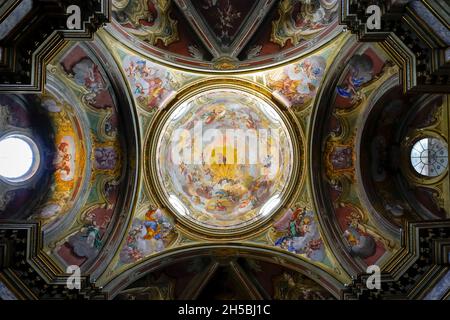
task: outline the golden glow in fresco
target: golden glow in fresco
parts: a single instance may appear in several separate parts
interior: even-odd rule
[[[280,116],[269,103],[258,97],[239,90],[229,89],[214,89],[194,95],[174,108],[165,124],[159,139],[157,165],[160,183],[166,198],[176,213],[193,221],[202,227],[225,230],[243,227],[271,214],[279,207],[281,197],[291,175],[293,157],[290,139],[286,128]]]

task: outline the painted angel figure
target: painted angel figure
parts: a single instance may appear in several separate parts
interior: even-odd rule
[[[274,228],[279,232],[286,232],[286,235],[281,237],[275,241],[275,245],[298,254],[303,254],[309,258],[316,261],[322,261],[325,257],[324,247],[314,218],[314,213],[301,208],[294,209],[289,209],[281,219],[274,223]]]
[[[364,259],[369,257],[375,254],[376,250],[376,244],[375,240],[371,235],[367,234],[361,233],[357,228],[350,225],[344,232],[344,236],[350,244],[350,251],[353,255]]]
[[[86,58],[79,62],[73,67],[72,71],[74,75],[74,79],[77,84],[82,85],[89,89],[91,93],[96,93],[100,91],[104,87],[102,78],[99,70],[97,65],[93,63],[90,59]]]
[[[301,9],[295,18],[295,23],[296,27],[306,32],[310,32],[313,30],[319,30],[326,26],[331,21],[333,17],[336,13],[338,8],[338,0],[300,0],[301,5]]]
[[[54,162],[56,171],[60,172],[61,174],[65,176],[65,177],[70,175],[71,171],[71,165],[72,155],[71,155],[69,150],[70,148],[68,143],[66,142],[62,142],[58,145],[57,150],[58,152],[56,158]]]

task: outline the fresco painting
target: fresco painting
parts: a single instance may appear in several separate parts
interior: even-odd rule
[[[368,48],[361,53],[357,53],[352,56],[347,63],[342,79],[336,89],[336,107],[339,109],[348,109],[353,107],[359,103],[363,99],[362,88],[370,83],[379,77],[385,67],[391,64],[385,60],[387,59],[372,48]]]
[[[122,63],[126,76],[130,84],[132,93],[139,105],[145,110],[150,111],[157,109],[163,101],[173,90],[171,83],[171,75],[168,70],[147,60],[137,57],[138,56],[125,55],[123,58]]]
[[[47,227],[59,221],[66,212],[73,200],[77,198],[78,194],[76,190],[82,179],[80,176],[84,169],[84,162],[85,152],[81,144],[81,133],[76,129],[78,119],[70,113],[70,106],[51,95],[47,94],[40,101],[41,108],[46,111],[53,120],[53,129],[55,133],[54,142],[54,147],[55,153],[49,169],[52,169],[54,183],[35,216],[43,222]]]
[[[160,252],[170,245],[175,238],[174,227],[173,223],[161,209],[150,209],[143,216],[134,218],[131,228],[126,238],[126,242],[120,253],[120,263],[125,264],[138,261],[152,254]]]
[[[285,98],[290,107],[300,107],[308,105],[314,98],[320,85],[327,66],[327,62],[325,56],[313,56],[287,66],[283,68],[272,71],[267,74],[266,79],[268,87],[270,88]]]
[[[275,233],[274,245],[281,248],[300,255],[317,262],[323,262],[327,260],[325,246],[321,237],[319,230],[317,218],[313,211],[303,208],[290,208],[284,213],[282,217],[273,224],[274,233]]]
[[[199,94],[179,107],[180,112],[173,112],[175,118],[169,119],[159,142],[160,154],[158,158],[159,178],[167,192],[177,197],[187,209],[189,218],[203,226],[229,229],[244,225],[259,218],[263,205],[270,199],[278,194],[284,189],[292,167],[292,149],[287,132],[277,114],[265,110],[271,107],[264,102],[238,90],[219,89]],[[226,131],[238,130],[245,133],[247,129],[256,134],[260,129],[269,130],[265,132],[267,152],[263,159],[250,160],[246,154],[248,147],[241,150],[233,137],[226,135]],[[183,158],[186,150],[192,150],[193,154],[202,155],[200,163],[190,159],[178,163],[175,157]],[[201,127],[204,134],[203,144],[196,143],[197,135],[193,134],[197,126]],[[207,136],[207,132],[214,132],[218,135]],[[182,134],[176,134],[180,129]]]
[[[336,209],[336,215],[342,231],[342,235],[348,245],[348,249],[350,254],[355,257],[361,258],[368,266],[376,263],[387,251],[387,247],[384,239],[376,233],[367,224],[361,212],[357,210],[351,205],[342,205]]]

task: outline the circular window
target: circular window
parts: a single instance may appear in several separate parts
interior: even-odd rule
[[[270,103],[245,91],[234,89],[211,89],[192,96],[173,109],[165,122],[158,140],[156,168],[161,189],[168,204],[177,215],[194,223],[201,228],[213,229],[214,231],[235,232],[273,214],[282,204],[282,197],[292,176],[293,160],[293,148],[288,131],[280,115]]]
[[[37,148],[34,142],[26,136],[20,135],[10,135],[0,140],[0,177],[9,182],[22,182],[31,178],[34,174],[36,170],[38,162],[37,152]]]
[[[430,177],[435,177],[441,175],[447,169],[448,165],[448,150],[443,141],[439,139],[435,138],[423,138],[416,142],[413,147],[411,151],[411,163],[416,172],[423,176]]]

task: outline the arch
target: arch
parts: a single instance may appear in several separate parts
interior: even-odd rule
[[[137,280],[149,274],[176,262],[186,261],[194,257],[216,257],[219,259],[234,259],[238,257],[245,257],[268,261],[285,266],[287,268],[296,271],[313,280],[338,300],[342,297],[345,286],[333,276],[316,266],[305,260],[284,251],[272,249],[255,244],[245,244],[233,243],[231,244],[215,243],[209,244],[195,244],[174,249],[144,260],[130,268],[122,272],[106,283],[102,287],[103,292],[106,293],[109,299],[114,298],[117,294]]]

